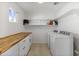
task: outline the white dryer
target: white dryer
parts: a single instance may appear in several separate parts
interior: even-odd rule
[[[50,35],[50,50],[52,55],[55,56],[73,56],[73,37],[70,33],[70,35],[66,35],[53,32],[51,32]]]

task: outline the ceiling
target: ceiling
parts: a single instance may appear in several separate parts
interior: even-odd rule
[[[40,4],[37,2],[19,2],[17,3],[27,14],[27,12],[31,13],[35,12],[33,13],[38,12],[46,12],[44,13],[49,12],[50,12],[50,11],[54,13],[55,12],[68,3],[66,2],[60,2],[55,5],[55,2],[45,2]]]

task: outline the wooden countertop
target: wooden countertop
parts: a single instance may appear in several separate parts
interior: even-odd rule
[[[22,32],[12,35],[2,38],[0,38],[0,54],[1,54],[7,50],[20,41],[26,37],[30,34],[32,33],[30,32]]]

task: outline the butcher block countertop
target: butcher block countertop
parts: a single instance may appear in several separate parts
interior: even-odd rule
[[[14,45],[26,37],[30,34],[32,33],[30,32],[22,32],[15,34],[2,38],[0,38],[0,54],[2,54],[3,53]]]

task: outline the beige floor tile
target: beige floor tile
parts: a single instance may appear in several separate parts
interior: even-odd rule
[[[31,48],[28,54],[28,56],[50,56],[51,55],[49,50],[47,44],[32,44]]]

